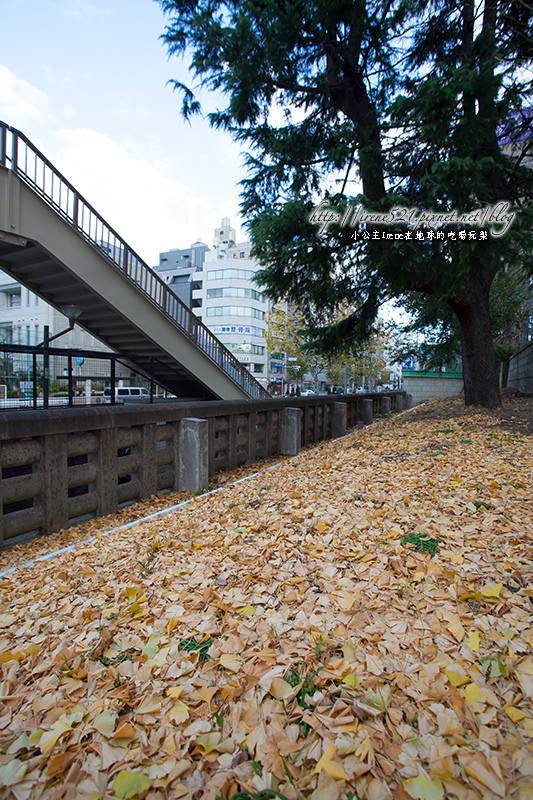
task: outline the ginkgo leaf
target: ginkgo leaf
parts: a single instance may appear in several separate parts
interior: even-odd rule
[[[70,725],[59,720],[54,723],[49,731],[45,731],[41,737],[39,743],[39,747],[43,755],[47,755],[53,748],[61,736],[72,729]]]
[[[481,593],[484,597],[498,599],[503,587],[502,583],[488,583],[480,589]]]
[[[6,751],[7,755],[11,755],[16,753],[20,750],[24,750],[28,749],[29,745],[29,739],[28,734],[24,732],[17,737],[14,742],[10,744]]]
[[[358,688],[361,686],[361,682],[358,676],[354,673],[349,673],[345,675],[342,682],[347,685],[351,687]]]
[[[486,703],[486,695],[480,687],[473,683],[470,683],[464,687],[465,697],[465,702],[469,705],[482,703]]]
[[[233,653],[224,653],[220,655],[219,662],[221,666],[230,671],[234,672],[238,672],[241,668],[242,664],[242,660],[237,654]]]
[[[134,726],[127,722],[121,723],[113,734],[113,739],[129,739],[133,738],[136,734],[136,730]]]
[[[0,767],[0,785],[7,786],[13,786],[22,781],[27,771],[27,764],[16,758]]]
[[[122,769],[113,781],[112,786],[114,792],[117,797],[126,800],[134,797],[144,792],[152,786],[152,780],[146,775],[140,772],[129,772]]]
[[[160,640],[158,636],[154,634],[151,634],[147,642],[142,649],[142,653],[150,658],[154,658],[159,649]]]
[[[145,696],[135,710],[136,714],[153,714],[158,713],[161,709],[161,700],[155,696]]]
[[[44,733],[44,729],[38,729],[32,733],[28,738],[28,742],[29,746],[34,746],[39,744],[40,740]]]
[[[420,775],[413,778],[404,780],[402,785],[406,792],[415,800],[441,800],[444,796],[444,789],[441,782],[437,777],[431,780]]]
[[[183,722],[187,720],[190,716],[188,707],[181,700],[177,700],[173,706],[168,713],[169,718],[173,721],[178,724]]]
[[[166,690],[166,695],[173,698],[179,698],[183,692],[185,688],[185,684],[171,687]]]
[[[213,749],[220,743],[221,739],[221,732],[213,732],[198,736],[196,739],[196,746],[200,746],[205,752],[209,752]]]
[[[117,714],[108,710],[105,710],[96,716],[92,723],[92,727],[94,728],[102,734],[106,736],[111,736],[114,731],[117,718]]]
[[[458,621],[453,621],[446,625],[447,628],[458,642],[462,641],[465,635],[465,631],[463,625]]]
[[[444,670],[444,674],[448,677],[448,679],[452,686],[458,687],[470,681],[470,678],[458,665],[452,664]]]
[[[271,682],[269,692],[276,700],[284,700],[296,695],[297,689],[289,684],[285,679],[278,677],[274,677]]]
[[[177,762],[175,758],[170,758],[165,761],[158,764],[154,764],[149,767],[147,771],[148,777],[152,780],[156,780],[164,777],[168,775],[176,766]]]
[[[502,798],[506,796],[506,791],[505,782],[499,773],[499,769],[495,770],[492,765],[483,754],[477,752],[474,756],[464,767],[466,774],[473,778],[489,790],[495,795]]]
[[[477,630],[472,633],[464,643],[468,647],[476,652],[479,652],[480,644],[480,634]]]
[[[253,617],[255,614],[257,609],[250,605],[248,604],[246,605],[236,609],[237,613],[243,616],[249,617]]]
[[[177,626],[179,624],[179,620],[174,618],[170,618],[168,624],[167,628],[167,632],[170,634]]]
[[[514,722],[517,722],[525,718],[527,714],[520,709],[513,706],[507,705],[505,707],[505,711],[509,718]]]
[[[319,773],[323,770],[334,779],[339,780],[349,780],[349,777],[340,763],[333,760],[335,756],[335,746],[333,742],[330,742],[327,749],[317,763],[314,770],[315,773]]]

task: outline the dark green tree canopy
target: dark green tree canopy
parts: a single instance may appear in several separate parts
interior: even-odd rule
[[[196,87],[174,82],[183,95],[183,114],[188,118],[202,110],[194,92],[200,87],[215,91],[222,107],[209,114],[213,126],[229,130],[245,150],[249,176],[243,181],[242,209],[248,220],[255,253],[264,266],[259,278],[272,298],[286,296],[305,309],[314,348],[329,353],[354,345],[368,332],[383,301],[414,292],[431,297],[455,314],[461,338],[466,403],[499,404],[496,364],[491,345],[489,295],[494,278],[503,267],[528,268],[533,245],[531,84],[533,9],[525,0],[433,0],[243,0],[159,0],[169,19],[164,38],[170,53],[188,58]],[[406,236],[411,209],[448,213],[484,212],[496,207],[504,213],[507,205],[515,220],[503,236],[492,235],[499,227],[485,222],[484,230],[467,225],[477,238],[458,238],[460,224],[454,221],[436,228],[445,236],[420,239]],[[396,224],[350,225],[354,208],[377,212],[394,211]],[[317,225],[316,206],[325,200],[338,216],[326,227]],[[358,311],[335,326],[327,321],[341,302]]]

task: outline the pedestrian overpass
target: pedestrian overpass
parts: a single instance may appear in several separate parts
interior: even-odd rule
[[[150,269],[116,232],[20,131],[0,122],[0,268],[58,310],[67,305],[79,306],[82,312],[77,322],[80,326],[154,378],[161,385],[179,398],[214,399],[226,400],[268,397],[267,391],[172,291],[156,272]]]

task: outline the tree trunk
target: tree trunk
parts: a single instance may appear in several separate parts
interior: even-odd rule
[[[448,301],[457,314],[461,330],[464,394],[465,405],[477,405],[487,408],[496,408],[501,405],[498,366],[493,347],[489,307],[489,287],[481,281],[467,292],[460,301]]]

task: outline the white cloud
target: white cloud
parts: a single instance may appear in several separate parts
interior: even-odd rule
[[[49,114],[50,99],[47,94],[13,73],[5,66],[0,63],[0,118],[5,122],[15,127],[21,127],[29,121],[44,119]]]
[[[150,265],[157,263],[159,252],[173,246],[187,246],[203,233],[198,230],[198,221],[212,216],[213,208],[208,196],[193,192],[185,185],[156,171],[150,162],[131,154],[127,148],[114,142],[107,136],[87,129],[59,131],[56,136],[55,152],[50,159],[115,231]],[[217,217],[212,226],[219,224]]]
[[[69,0],[66,4],[60,7],[60,11],[64,16],[88,22],[90,22],[97,18],[105,16],[109,12],[86,0]]]
[[[175,247],[187,247],[199,238],[211,246],[213,231],[227,215],[238,230],[238,239],[243,240],[237,218],[239,188],[234,185],[242,171],[238,168],[242,160],[241,147],[228,136],[210,130],[201,120],[195,127],[177,124],[171,118],[162,121],[160,130],[151,123],[146,130],[146,106],[132,98],[129,114],[126,102],[108,108],[105,121],[94,117],[95,123],[100,123],[104,132],[92,129],[93,114],[89,114],[88,124],[80,123],[80,110],[75,97],[64,90],[53,98],[0,64],[0,119],[22,130],[40,150],[133,249],[150,265],[158,263],[159,252]],[[123,126],[114,126],[111,122],[121,116],[137,116],[137,120],[128,119]]]

